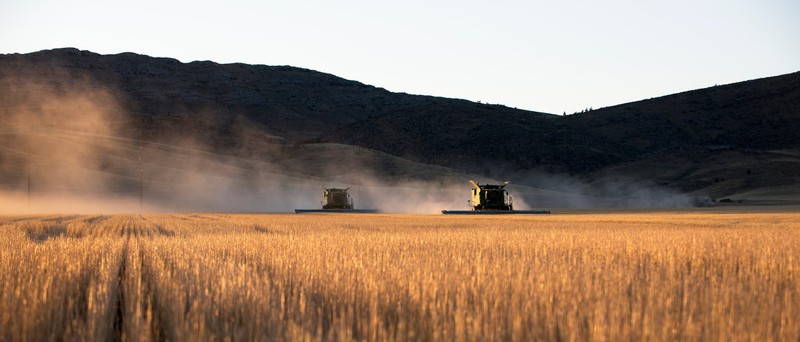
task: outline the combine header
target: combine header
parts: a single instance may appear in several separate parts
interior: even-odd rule
[[[509,182],[505,182],[501,185],[489,184],[480,185],[470,179],[470,182],[473,186],[470,202],[471,210],[442,210],[442,214],[549,214],[549,211],[523,210],[514,210],[512,197],[510,196],[505,188]]]
[[[323,186],[324,191],[321,204],[322,204],[322,209],[296,209],[295,213],[378,213],[378,210],[370,209],[354,209],[353,200],[348,192],[349,188],[324,188]]]

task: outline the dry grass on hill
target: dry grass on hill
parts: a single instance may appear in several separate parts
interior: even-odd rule
[[[232,338],[236,340],[360,339],[373,340],[677,340],[797,340],[800,336],[800,221],[800,213],[666,212],[646,213],[492,217],[460,217],[396,215],[237,215],[205,214],[152,216],[0,217],[0,340],[93,339],[150,340],[154,339],[187,340]]]

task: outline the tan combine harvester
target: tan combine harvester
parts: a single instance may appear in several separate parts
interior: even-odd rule
[[[470,202],[471,210],[442,210],[442,214],[549,214],[549,211],[523,210],[513,210],[513,200],[506,189],[509,182],[507,181],[501,185],[493,184],[485,184],[481,185],[471,180],[469,181],[473,186]]]
[[[322,209],[295,209],[295,213],[376,213],[380,211],[373,209],[354,209],[353,200],[348,192],[349,188],[323,188],[324,190],[322,198]]]

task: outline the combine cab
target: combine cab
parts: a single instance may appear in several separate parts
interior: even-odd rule
[[[471,180],[469,181],[473,186],[471,193],[470,206],[472,210],[442,210],[442,214],[549,214],[549,211],[519,210],[513,210],[513,201],[505,187],[510,183],[505,181],[502,185],[488,184],[481,185]]]
[[[322,203],[322,209],[295,209],[295,213],[376,213],[380,211],[371,209],[354,209],[353,200],[348,192],[349,188],[323,188],[324,190],[321,205]]]

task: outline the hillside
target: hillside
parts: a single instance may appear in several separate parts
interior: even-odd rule
[[[649,179],[656,183],[686,191],[698,191],[718,198],[729,197],[752,200],[765,199],[798,200],[800,173],[795,171],[800,167],[800,160],[796,152],[800,150],[800,72],[786,75],[706,88],[602,109],[565,118],[565,125],[594,136],[601,136],[609,143],[624,147],[629,159],[598,172],[604,176],[614,174]],[[752,193],[755,188],[759,194]]]
[[[0,117],[4,123],[0,138],[0,188],[24,189],[27,164],[62,166],[37,175],[41,183],[54,188],[93,184],[105,190],[128,195],[137,191],[137,162],[149,166],[145,181],[161,184],[196,184],[188,174],[233,168],[222,173],[224,181],[201,177],[206,185],[238,183],[237,189],[272,186],[298,179],[315,183],[366,184],[365,178],[377,187],[424,181],[440,184],[458,183],[460,178],[511,179],[529,198],[550,198],[544,194],[557,194],[548,205],[582,206],[598,198],[624,199],[643,192],[654,198],[674,192],[749,200],[796,201],[800,156],[800,72],[692,91],[564,116],[547,114],[461,100],[397,93],[315,71],[293,67],[199,62],[184,63],[168,58],[156,58],[130,53],[103,55],[75,49],[56,49],[27,54],[0,55]],[[99,186],[93,174],[99,172],[108,175]],[[596,200],[594,204],[621,202]]]
[[[429,161],[438,160],[447,164],[455,150],[461,151],[469,160],[481,160],[486,156],[495,156],[517,168],[547,168],[581,174],[595,171],[620,162],[632,161],[652,153],[695,148],[763,150],[800,147],[800,72],[787,75],[698,90],[596,110],[576,115],[536,117],[521,115],[510,108],[497,109],[492,117],[468,111],[435,110],[436,116],[429,118],[429,112],[408,112],[397,115],[372,118],[347,125],[323,136],[321,140],[353,143],[391,152],[397,155]],[[391,133],[391,142],[381,138]]]

